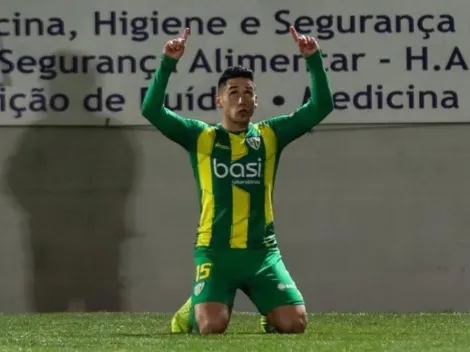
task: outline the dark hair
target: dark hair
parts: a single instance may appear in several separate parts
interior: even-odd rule
[[[223,72],[218,81],[218,88],[219,90],[225,85],[228,80],[235,78],[244,78],[249,79],[253,81],[254,79],[254,74],[252,70],[248,68],[241,66],[232,66],[230,67],[229,67]]]

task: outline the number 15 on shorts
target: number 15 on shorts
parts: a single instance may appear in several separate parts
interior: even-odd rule
[[[203,264],[197,265],[196,270],[196,277],[195,281],[198,281],[203,280],[209,277],[211,273],[212,265],[212,263],[205,263]]]

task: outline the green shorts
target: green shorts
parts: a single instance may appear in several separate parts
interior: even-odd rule
[[[256,307],[260,314],[266,315],[275,308],[285,305],[303,305],[304,301],[302,296],[290,274],[285,266],[280,253],[278,249],[257,249],[253,250],[237,250],[215,251],[194,250],[194,259],[196,268],[195,277],[193,282],[192,299],[193,304],[208,302],[219,302],[227,305],[232,310],[237,290],[243,291]]]

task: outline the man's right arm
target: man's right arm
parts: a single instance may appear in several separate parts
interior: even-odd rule
[[[164,106],[165,96],[166,90],[170,76],[177,64],[178,60],[168,56],[162,55],[160,64],[149,86],[143,101],[141,110],[144,117],[162,133],[166,137],[182,146],[187,150],[196,144],[196,141],[199,134],[207,125],[201,121],[181,117],[177,114]]]

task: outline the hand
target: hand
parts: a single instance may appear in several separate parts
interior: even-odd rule
[[[166,42],[164,46],[163,53],[165,55],[175,59],[180,59],[184,53],[186,41],[190,34],[190,29],[186,28],[183,33],[180,37]]]
[[[313,54],[320,49],[319,48],[317,41],[312,37],[304,36],[305,35],[299,36],[296,30],[293,26],[290,26],[290,32],[298,47],[300,52],[305,58],[312,55]]]

